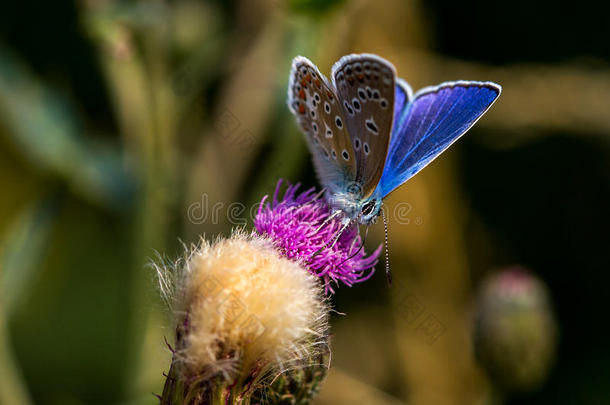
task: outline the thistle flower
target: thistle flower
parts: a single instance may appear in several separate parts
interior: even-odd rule
[[[332,218],[329,205],[319,199],[313,188],[296,195],[300,184],[289,185],[282,199],[278,199],[282,180],[277,184],[272,202],[267,202],[267,195],[262,199],[254,222],[256,230],[261,234],[269,236],[274,242],[276,247],[284,256],[302,263],[314,275],[324,280],[326,293],[334,293],[332,283],[338,285],[339,281],[349,286],[369,279],[373,274],[382,246],[378,247],[370,256],[365,255],[357,225],[347,228],[333,244],[333,242],[343,226],[339,216]]]
[[[534,388],[544,380],[551,365],[555,350],[557,330],[547,289],[543,282],[522,267],[512,267],[489,277],[483,284],[479,292],[476,307],[476,320],[474,332],[474,347],[476,357],[488,373],[497,388],[506,391],[524,391]]]
[[[252,397],[271,396],[280,388],[284,397],[289,396],[303,400],[311,397],[326,373],[329,348],[327,300],[317,280],[297,263],[279,255],[270,240],[255,234],[238,232],[228,239],[218,239],[214,244],[202,241],[200,246],[191,248],[186,259],[172,264],[157,266],[162,292],[176,315],[176,339],[171,367],[161,399],[162,404],[249,404]],[[288,386],[278,387],[271,382],[286,381]]]

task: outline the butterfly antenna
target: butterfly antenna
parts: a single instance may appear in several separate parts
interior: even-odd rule
[[[385,266],[387,281],[388,279],[388,283],[391,287],[392,282],[392,278],[390,270],[389,257],[388,231],[387,220],[383,209],[382,208],[381,212],[384,224],[385,247],[385,251],[386,267]]]

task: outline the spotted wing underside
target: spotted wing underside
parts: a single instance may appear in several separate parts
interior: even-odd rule
[[[356,183],[362,186],[362,197],[367,198],[372,194],[381,177],[386,159],[392,129],[394,110],[396,76],[395,69],[389,62],[375,55],[369,54],[354,54],[342,57],[332,68],[331,77],[342,107],[356,160]]]
[[[335,91],[313,63],[306,58],[299,56],[293,60],[288,89],[288,105],[305,135],[312,153],[315,168],[321,184],[331,192],[337,192],[356,178],[356,163],[341,106]]]

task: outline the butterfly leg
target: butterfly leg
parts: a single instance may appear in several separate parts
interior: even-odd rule
[[[316,233],[318,232],[334,218],[342,212],[341,210],[336,210],[329,216],[328,216],[318,228],[316,231]]]
[[[328,242],[311,256],[311,259],[315,258],[318,255],[325,249],[334,247],[339,238],[348,226],[351,224],[352,220],[346,217],[342,219],[342,225],[340,229],[337,233],[332,239],[332,243],[328,243]]]
[[[342,226],[340,230],[338,231],[337,235],[333,238],[333,242],[330,246],[330,248],[334,247],[339,238],[348,226],[351,224],[352,220],[351,220],[348,218],[343,218],[342,222]]]

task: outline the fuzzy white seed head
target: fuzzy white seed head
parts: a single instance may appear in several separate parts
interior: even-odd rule
[[[318,280],[298,264],[278,254],[269,240],[254,234],[248,235],[239,232],[228,239],[220,239],[213,243],[202,241],[200,246],[191,249],[185,261],[159,269],[161,288],[177,316],[179,323],[184,322],[184,333],[177,355],[190,372],[223,373],[227,378],[239,370],[251,368],[255,364],[263,365],[266,369],[280,372],[290,368],[291,364],[316,355],[328,342],[328,305]]]

